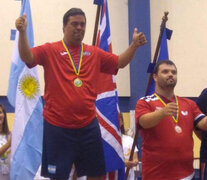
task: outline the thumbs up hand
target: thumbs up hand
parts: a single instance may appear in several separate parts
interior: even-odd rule
[[[23,14],[23,16],[21,16],[18,18],[17,19],[15,23],[17,30],[21,33],[22,32],[26,32],[27,23],[27,19],[26,14]]]
[[[133,40],[132,40],[134,44],[137,48],[141,46],[142,46],[147,43],[147,41],[144,34],[142,32],[138,32],[138,30],[136,27],[134,30],[133,36]]]

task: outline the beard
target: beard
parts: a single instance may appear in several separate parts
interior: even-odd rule
[[[166,85],[168,87],[173,87],[173,89],[176,85],[177,81],[174,79],[168,79]]]
[[[173,83],[169,84],[167,84],[166,87],[170,88],[174,88],[176,85],[176,83],[171,84]]]
[[[162,89],[167,88],[174,88],[176,86],[177,82],[177,80],[173,79],[167,79],[167,81],[158,81],[158,84]]]

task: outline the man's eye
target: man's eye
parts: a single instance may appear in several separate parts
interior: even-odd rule
[[[82,27],[86,26],[85,25],[85,23],[83,23],[73,22],[72,24],[73,26],[77,26],[80,25]]]
[[[73,26],[77,26],[79,24],[77,22],[73,22],[72,24]]]
[[[166,70],[163,71],[164,75],[165,74],[169,72]]]
[[[85,27],[85,23],[80,23],[81,27]]]

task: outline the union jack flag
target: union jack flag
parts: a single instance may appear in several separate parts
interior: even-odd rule
[[[102,135],[104,150],[106,169],[107,172],[114,172],[107,174],[107,179],[120,180],[124,180],[125,175],[124,174],[124,167],[123,152],[121,140],[121,136],[119,122],[119,113],[118,98],[115,79],[115,76],[102,73],[100,78],[101,84],[100,88],[98,91],[99,93],[96,100],[96,109],[97,115],[99,122]],[[100,23],[98,33],[97,39],[96,46],[98,46],[105,51],[112,52],[111,40],[110,33],[109,16],[108,11],[107,0],[103,0],[101,7]]]

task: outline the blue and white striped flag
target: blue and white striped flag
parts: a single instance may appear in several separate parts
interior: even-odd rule
[[[10,180],[33,180],[34,177],[39,167],[41,161],[42,147],[43,126],[43,122],[42,111],[43,107],[41,97],[39,91],[39,82],[38,73],[36,68],[29,69],[22,61],[19,55],[18,48],[18,43],[19,33],[17,30],[15,41],[12,59],[10,72],[8,92],[7,96],[10,103],[15,109],[15,117],[12,132],[12,154],[11,161]],[[20,14],[21,16],[25,13],[27,16],[27,35],[30,47],[34,47],[34,42],[32,22],[29,0],[23,0],[22,6]]]

